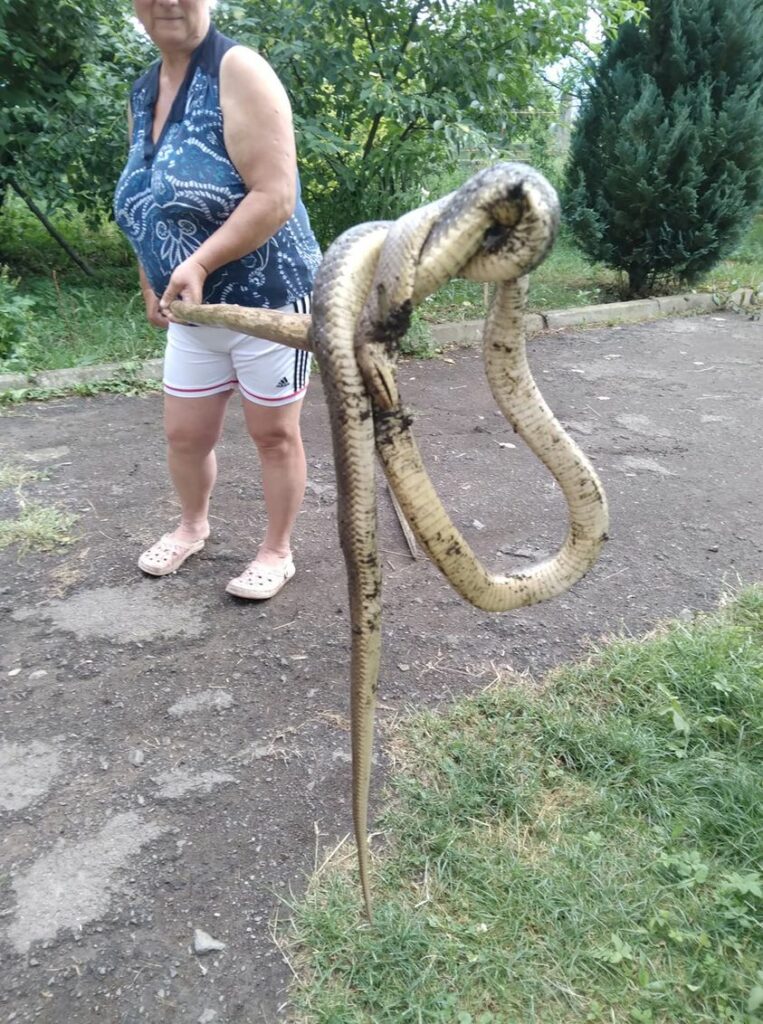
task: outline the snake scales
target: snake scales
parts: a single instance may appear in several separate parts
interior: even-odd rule
[[[351,689],[353,812],[361,882],[367,913],[371,911],[367,819],[374,714],[381,644],[381,569],[377,544],[374,470],[376,449],[390,486],[418,540],[460,595],[485,611],[506,611],[550,598],[570,587],[592,566],[606,537],[608,517],[604,492],[588,460],[560,426],[534,383],[526,358],[522,318],[525,275],[542,261],[553,244],[560,222],[557,195],[543,177],[524,164],[501,163],[478,174],[458,190],[395,221],[363,224],[346,232],[329,247],[315,281],[312,317],[231,306],[199,306],[174,302],[171,312],[180,319],[230,328],[313,351],[318,359],[330,414],[338,489],[339,536],[347,567],[352,630]],[[484,359],[490,388],[505,417],[555,477],[567,502],[570,520],[566,539],[554,557],[509,576],[487,573],[447,515],[424,469],[396,383],[396,353],[415,306],[455,275],[497,285],[485,326]]]

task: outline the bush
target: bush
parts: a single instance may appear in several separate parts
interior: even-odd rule
[[[648,22],[623,24],[615,39],[604,47],[572,138],[565,193],[566,217],[577,240],[590,257],[628,274],[630,295],[645,294],[670,277],[691,284],[735,248],[760,202],[763,185],[763,6],[744,0],[650,0]]]
[[[34,327],[32,311],[34,304],[34,300],[18,293],[18,279],[11,279],[7,266],[0,266],[0,367],[7,370],[22,369],[26,366],[24,354],[25,346],[31,339]]]

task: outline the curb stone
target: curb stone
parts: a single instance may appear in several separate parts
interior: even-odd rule
[[[0,375],[0,391],[33,388],[63,388],[79,384],[106,380],[128,376],[140,380],[154,380],[161,379],[163,362],[161,358],[147,359],[137,367],[132,364],[128,368],[124,362],[112,362],[83,367],[44,371],[39,371],[29,375],[21,373]]]
[[[752,289],[740,289],[725,301],[711,293],[691,293],[680,295],[552,310],[545,313],[527,312],[524,321],[528,337],[559,329],[644,321],[670,315],[699,314],[726,307],[750,307],[755,301]],[[0,375],[0,392],[29,388],[60,388],[89,382],[102,381],[126,375],[125,363],[112,362],[97,365],[58,370],[40,371],[30,376],[21,373]],[[438,347],[473,345],[481,342],[484,321],[481,319],[430,326],[432,342]],[[136,369],[130,369],[130,375],[142,380],[161,380],[163,359],[148,359]]]
[[[524,322],[528,338],[543,332],[568,328],[644,321],[670,315],[699,314],[722,308],[725,304],[715,295],[708,293],[691,293],[681,295],[577,307],[559,310],[551,310],[545,313],[530,312],[525,314]],[[438,346],[478,344],[482,341],[483,319],[457,323],[434,325],[430,329],[433,342]]]

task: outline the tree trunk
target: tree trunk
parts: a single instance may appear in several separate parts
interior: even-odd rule
[[[11,181],[9,185],[24,202],[30,210],[40,221],[48,232],[63,249],[76,265],[80,267],[84,273],[91,277],[96,277],[95,272],[89,265],[68,243],[60,234],[45,214],[28,194],[15,182]]]
[[[649,290],[647,282],[648,273],[645,267],[638,266],[629,266],[627,270],[629,285],[629,298],[641,298],[648,294]]]

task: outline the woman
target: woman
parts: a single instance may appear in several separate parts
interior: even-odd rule
[[[299,426],[300,411],[309,375],[309,359],[305,353],[227,330],[178,323],[168,312],[172,301],[235,303],[309,313],[311,286],[321,255],[301,200],[290,105],[279,78],[261,56],[221,35],[211,23],[209,0],[133,0],[136,14],[162,56],[132,87],[130,106],[130,152],[115,194],[115,217],[136,251],[143,294],[150,323],[168,330],[164,372],[165,416],[169,472],[182,509],[179,524],[139,557],[139,568],[159,577],[176,571],[189,556],[201,550],[209,533],[209,503],[216,476],[215,446],[221,434],[226,405],[234,386],[241,391],[247,427],[259,454],[268,525],[255,559],[226,589],[241,598],[271,598],[295,573],[289,538],[304,495],[306,467]]]

